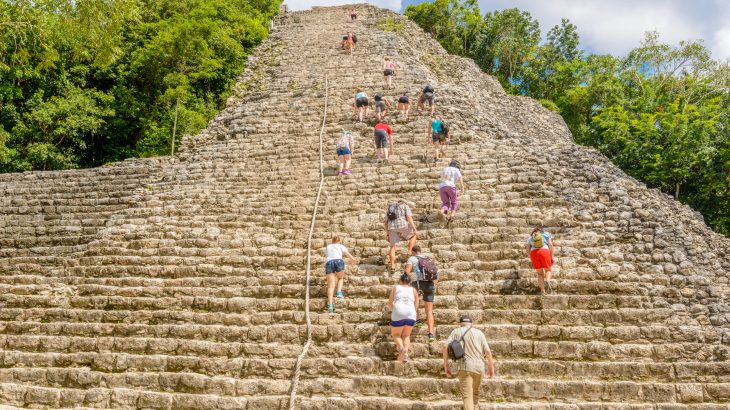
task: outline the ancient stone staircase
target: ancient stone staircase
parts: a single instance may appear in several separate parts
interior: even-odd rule
[[[462,313],[470,313],[491,342],[499,376],[484,383],[482,409],[729,409],[730,389],[729,241],[712,232],[687,208],[629,178],[594,151],[574,145],[561,119],[530,99],[507,96],[494,79],[483,74],[469,61],[450,56],[413,24],[390,12],[359,5],[359,20],[350,22],[341,6],[288,14],[252,57],[228,105],[201,134],[188,138],[175,158],[131,160],[99,169],[0,176],[0,405],[43,408],[287,409],[295,361],[307,338],[304,300],[307,235],[319,181],[319,137],[328,75],[328,113],[325,130],[325,180],[313,237],[313,278],[310,289],[313,344],[302,363],[296,408],[459,409],[458,383],[441,375],[440,343],[426,343],[424,331],[415,331],[411,364],[396,363],[388,334],[387,292],[397,279],[383,269],[387,246],[381,229],[386,203],[400,197],[412,203],[422,247],[439,261],[443,275],[436,301],[437,338],[444,340]],[[351,105],[358,84],[371,94],[382,89],[382,56],[388,54],[401,66],[390,98],[407,89],[413,98],[424,83],[436,85],[438,110],[451,122],[454,138],[448,154],[461,161],[467,185],[460,218],[447,225],[437,217],[436,177],[445,162],[433,164],[425,141],[426,115],[395,121],[396,157],[386,165],[376,163],[371,138],[373,119],[357,125]],[[535,294],[534,274],[521,246],[532,225],[544,224],[557,238],[557,292],[543,296]],[[345,301],[336,303],[336,314],[325,314],[321,250],[336,232],[360,261],[346,276]],[[357,133],[353,177],[336,177],[333,142],[343,128]],[[338,50],[339,37],[350,29],[359,35],[358,49],[352,57]]]

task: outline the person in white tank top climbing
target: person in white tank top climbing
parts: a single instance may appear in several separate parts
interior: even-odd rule
[[[344,299],[342,288],[344,283],[345,263],[343,257],[345,256],[349,259],[351,264],[355,264],[355,258],[349,252],[345,246],[341,244],[339,236],[335,235],[332,239],[332,243],[325,248],[325,269],[327,285],[327,297],[328,301],[327,308],[327,313],[334,313],[334,309],[333,298]],[[337,290],[335,291],[335,286]]]
[[[398,284],[391,289],[389,299],[388,306],[391,311],[391,335],[394,341],[398,355],[397,360],[407,363],[409,359],[410,336],[416,321],[416,314],[418,307],[419,300],[417,290],[410,286],[410,276],[405,272],[400,278]]]

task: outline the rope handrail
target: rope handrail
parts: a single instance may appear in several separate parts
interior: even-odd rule
[[[307,330],[307,340],[303,347],[302,351],[298,357],[295,365],[290,392],[289,405],[289,410],[294,410],[295,406],[297,390],[301,371],[301,364],[312,342],[312,330],[310,312],[310,288],[311,266],[312,238],[314,230],[319,203],[324,182],[324,168],[323,137],[326,123],[328,104],[328,77],[325,72],[325,80],[324,84],[325,92],[324,111],[322,124],[319,136],[319,172],[320,180],[314,205],[307,241],[306,276],[305,289],[305,314]]]

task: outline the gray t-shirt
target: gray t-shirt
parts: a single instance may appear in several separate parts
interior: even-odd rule
[[[484,360],[486,353],[491,351],[487,342],[486,337],[482,331],[476,328],[470,326],[464,326],[453,330],[450,336],[445,342],[447,345],[455,340],[458,341],[465,332],[471,327],[471,329],[462,342],[464,346],[465,354],[464,358],[454,362],[454,371],[457,372],[461,370],[482,374],[485,373],[485,365]]]

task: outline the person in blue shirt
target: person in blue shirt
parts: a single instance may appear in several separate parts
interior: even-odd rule
[[[354,106],[358,113],[359,121],[362,122],[364,117],[367,117],[369,110],[369,102],[367,93],[365,93],[362,87],[358,87],[357,92],[355,98],[355,102]]]
[[[444,157],[447,141],[449,139],[448,135],[445,131],[443,124],[442,116],[436,115],[431,120],[430,125],[427,129],[426,133],[427,137],[427,143],[432,144],[434,148],[434,161],[438,161],[439,156]],[[430,132],[430,138],[428,137]]]

